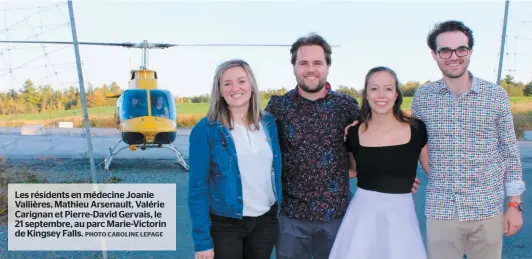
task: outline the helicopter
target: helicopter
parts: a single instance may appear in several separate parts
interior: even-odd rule
[[[158,76],[157,71],[147,68],[147,49],[151,47],[165,47],[156,44],[150,45],[146,40],[140,45],[135,45],[143,49],[142,65],[137,69],[130,70],[130,75],[128,89],[124,90],[121,94],[107,94],[105,98],[117,98],[115,113],[115,118],[118,130],[121,132],[121,139],[111,148],[109,148],[109,154],[104,161],[104,169],[108,171],[114,156],[127,148],[134,152],[138,148],[145,150],[151,148],[167,148],[171,150],[175,153],[178,162],[187,172],[189,168],[181,152],[172,143],[175,141],[177,132],[177,117],[175,101],[171,92],[165,89],[161,89],[158,84]],[[121,142],[127,144],[120,147]]]
[[[147,67],[148,49],[162,49],[179,46],[206,47],[232,47],[236,46],[253,47],[290,47],[290,44],[182,44],[150,43],[146,40],[140,43],[132,43],[76,42],[80,45],[117,46],[129,48],[142,48],[142,63],[140,67],[130,71],[128,88],[120,94],[107,94],[106,98],[117,98],[114,118],[122,138],[109,150],[109,154],[104,161],[104,169],[108,171],[114,157],[120,152],[128,148],[132,151],[154,148],[168,148],[174,152],[178,163],[188,172],[189,168],[181,152],[172,143],[176,140],[177,130],[177,113],[174,98],[169,90],[162,88],[158,85],[158,72]],[[73,42],[59,41],[15,41],[0,41],[0,43],[27,43],[50,44],[74,44]],[[125,144],[120,146],[121,142]]]

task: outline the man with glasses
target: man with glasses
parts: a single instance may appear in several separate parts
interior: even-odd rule
[[[525,191],[525,185],[522,179],[522,169],[508,96],[502,87],[474,76],[467,70],[473,50],[474,40],[471,29],[458,21],[448,21],[438,24],[430,33],[427,39],[433,58],[442,72],[442,79],[421,87],[416,91],[412,105],[412,114],[425,122],[428,132],[428,142],[430,169],[426,197],[425,211],[427,218],[427,246],[430,259],[460,259],[466,250],[469,258],[500,259],[502,255],[502,237],[515,234],[520,228],[523,222],[520,196]],[[505,194],[508,198],[506,214],[503,214]]]

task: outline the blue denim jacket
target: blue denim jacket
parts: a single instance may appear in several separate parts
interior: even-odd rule
[[[241,178],[238,166],[236,149],[232,136],[228,129],[218,122],[211,122],[205,117],[194,126],[191,132],[189,141],[189,185],[188,200],[190,217],[192,225],[192,235],[195,246],[195,251],[203,251],[213,248],[213,243],[210,234],[210,228],[211,224],[210,213],[225,217],[242,218],[243,206]],[[280,209],[282,196],[281,189],[281,158],[276,121],[272,114],[264,112],[262,125],[268,136],[268,140],[273,152],[272,175],[272,187],[279,207]]]

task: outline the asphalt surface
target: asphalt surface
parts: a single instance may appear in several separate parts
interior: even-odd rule
[[[44,135],[39,135],[37,131],[34,135],[21,136],[19,128],[0,128],[0,155],[11,158],[18,158],[22,159],[31,158],[42,158],[46,157],[55,158],[84,158],[88,157],[88,145],[87,138],[80,129],[52,129]],[[115,144],[121,140],[119,133],[116,129],[92,129],[91,140],[94,158],[106,158]],[[161,148],[131,151],[126,148],[118,153],[114,158],[140,158],[163,159],[175,159],[175,154],[169,149]],[[190,130],[186,129],[178,130],[173,146],[180,150],[186,160],[188,157],[188,138]],[[118,146],[126,146],[123,142]]]
[[[103,159],[108,153],[110,148],[119,138],[114,134],[101,134],[93,136],[93,145],[96,158],[98,181],[112,177],[120,178],[120,183],[175,183],[177,204],[176,251],[117,252],[113,251],[108,252],[108,258],[193,258],[193,246],[190,230],[190,223],[187,204],[188,174],[175,162],[173,153],[169,150],[125,151],[118,158],[113,161],[110,171],[103,171]],[[77,135],[54,134],[45,136],[21,136],[14,133],[0,133],[0,156],[5,158],[4,162],[10,167],[20,171],[28,171],[36,173],[38,179],[44,179],[49,183],[69,181],[82,181],[91,182],[91,175],[88,160],[85,153],[86,141],[83,136]],[[504,238],[503,258],[514,259],[532,258],[532,223],[531,219],[532,197],[532,191],[526,191],[523,197],[524,205],[524,225],[519,233],[512,237]],[[77,252],[65,251],[25,252],[7,251],[7,226],[0,226],[0,258],[102,258],[102,252],[84,251]],[[532,142],[520,142],[525,182],[532,183]],[[425,218],[423,214],[424,204],[424,193],[427,180],[421,168],[417,173],[422,182],[419,191],[415,196],[417,214],[420,220],[421,231],[425,234]],[[178,136],[174,145],[179,148],[187,160],[188,156],[188,137],[186,132]],[[352,189],[356,192],[356,183],[352,181]]]

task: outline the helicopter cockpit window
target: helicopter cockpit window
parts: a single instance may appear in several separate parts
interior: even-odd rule
[[[131,119],[139,117],[148,116],[148,109],[147,94],[145,90],[128,90],[123,92],[123,98],[121,116],[123,120]]]
[[[175,102],[172,95],[169,91],[165,90],[150,90],[151,110],[151,116],[160,117],[168,119],[175,120]]]

